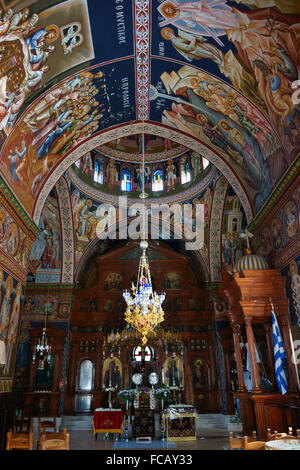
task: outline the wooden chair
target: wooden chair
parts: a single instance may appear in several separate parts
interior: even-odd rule
[[[296,432],[296,436],[293,435],[293,430],[290,426],[288,429],[288,434],[284,433],[277,433],[279,432],[275,430],[273,434],[271,434],[271,431],[269,427],[267,430],[267,441],[272,440],[291,439],[300,439],[300,430],[297,430]]]
[[[69,434],[66,433],[65,437],[59,438],[49,438],[49,439],[44,435],[42,435],[41,446],[41,450],[69,450]]]
[[[29,433],[30,430],[32,430],[31,405],[24,405],[26,406],[19,407],[15,409],[13,417],[13,424],[12,429],[14,433]]]
[[[64,428],[62,433],[51,432],[47,432],[41,435],[37,444],[37,448],[38,450],[41,449],[41,445],[42,441],[49,440],[57,439],[60,440],[66,440],[68,433],[67,435],[67,430],[68,429]]]
[[[46,430],[50,430],[54,432],[56,432],[56,417],[50,417],[44,418],[40,417],[38,418],[39,428],[39,437],[41,437],[41,435],[46,433]]]
[[[33,431],[31,430],[28,434],[22,433],[17,433],[13,434],[11,428],[7,433],[6,450],[33,450]]]
[[[233,436],[233,432],[230,432],[229,435],[229,450],[240,449],[242,449],[244,446],[244,436],[235,438]],[[248,442],[256,441],[256,431],[253,431],[252,433],[252,437],[250,437],[248,438]]]
[[[265,450],[265,441],[255,441],[249,442],[249,441],[247,436],[244,436],[243,443],[243,448],[246,450]]]

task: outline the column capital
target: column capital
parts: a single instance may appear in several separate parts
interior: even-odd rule
[[[245,325],[248,326],[252,326],[252,322],[253,318],[252,316],[245,316],[244,319]]]

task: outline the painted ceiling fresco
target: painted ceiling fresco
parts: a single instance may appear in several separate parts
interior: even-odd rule
[[[299,131],[300,119],[299,106],[293,102],[293,84],[299,73],[300,9],[298,0],[247,0],[234,2],[223,0],[196,0],[189,2],[181,0],[116,0],[112,2],[97,2],[93,0],[77,0],[58,2],[3,2],[0,23],[0,172],[29,215],[33,215],[37,200],[44,187],[45,199],[52,187],[46,183],[59,167],[64,170],[87,152],[97,147],[107,132],[114,131],[114,139],[136,133],[130,125],[141,122],[158,124],[169,132],[171,141],[174,128],[184,136],[191,136],[211,151],[224,165],[229,183],[239,182],[252,208],[253,217],[262,206],[284,173],[297,156],[300,146]]]

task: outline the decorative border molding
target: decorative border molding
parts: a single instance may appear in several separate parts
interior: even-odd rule
[[[143,132],[143,130],[148,133],[170,139],[195,151],[214,164],[227,180],[239,198],[243,206],[248,224],[252,220],[254,213],[253,205],[242,184],[235,173],[227,162],[219,155],[194,137],[186,134],[181,131],[170,128],[162,124],[155,124],[147,122],[148,123],[135,123],[128,125],[121,125],[116,128],[104,131],[92,136],[86,141],[63,159],[63,161],[54,168],[49,174],[48,178],[41,189],[34,206],[33,213],[33,219],[35,223],[38,223],[44,202],[49,193],[58,180],[75,161],[88,152],[101,145],[113,140]]]
[[[150,72],[150,33],[151,29],[150,20],[150,11],[149,0],[135,0],[134,5],[134,15],[135,47],[136,61],[135,65],[136,83],[136,99],[137,119],[142,120],[147,120],[149,117],[149,94]]]
[[[145,162],[149,163],[153,163],[160,162],[168,160],[172,158],[178,158],[188,152],[190,150],[180,145],[174,149],[169,149],[164,151],[158,152],[149,153],[145,152]],[[129,153],[124,151],[112,149],[106,145],[103,151],[103,146],[96,149],[104,156],[116,160],[120,160],[126,162],[134,162],[140,163],[140,159],[141,157],[139,153]]]
[[[212,205],[211,215],[210,222],[209,245],[209,256],[211,279],[212,282],[215,282],[219,280],[219,272],[221,264],[221,244],[223,217],[224,209],[228,187],[228,183],[224,177],[221,177],[217,182],[215,187]]]
[[[41,284],[31,283],[27,283],[26,288],[27,291],[41,291],[42,294],[46,291],[72,291],[74,287],[74,284],[70,284],[56,283],[58,284],[50,283]]]
[[[17,280],[21,282],[24,286],[26,285],[27,275],[27,271],[26,271],[19,266],[16,261],[7,254],[1,250],[0,251],[0,265],[7,273],[11,275]]]
[[[73,283],[74,265],[74,255],[75,251],[74,246],[74,237],[73,218],[68,185],[66,179],[62,177],[57,181],[56,187],[60,217],[62,238],[62,244],[61,279],[61,283]]]
[[[32,221],[27,213],[17,199],[6,183],[0,174],[0,196],[1,202],[8,211],[15,218],[16,216],[18,220],[16,221],[19,226],[25,230],[29,237],[34,241],[40,232],[40,230],[36,224]]]

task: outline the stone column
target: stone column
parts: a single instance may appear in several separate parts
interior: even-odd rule
[[[61,361],[62,351],[63,350],[59,349],[53,354],[55,358],[54,369],[53,387],[53,391],[56,392],[60,391],[59,390],[59,383],[61,368]]]
[[[247,336],[249,356],[250,360],[251,368],[251,374],[252,382],[253,386],[252,393],[262,393],[262,391],[260,385],[260,379],[257,364],[256,358],[255,341],[254,334],[252,326],[252,317],[245,316],[245,320],[246,332]]]
[[[101,359],[102,349],[99,338],[98,340],[97,338],[96,345],[96,356],[95,367],[94,386],[94,391],[98,391],[100,387],[101,368]]]
[[[228,351],[224,352],[224,356],[226,375],[226,384],[227,402],[228,404],[227,409],[227,413],[230,414],[234,413],[234,408],[235,410],[233,396],[233,391],[231,387],[231,376],[230,359]]]
[[[242,359],[241,351],[240,347],[239,328],[239,324],[233,321],[232,320],[231,324],[233,331],[233,336],[235,353],[235,357],[237,368],[238,384],[238,388],[237,392],[239,393],[243,392],[247,392],[244,381],[244,375]]]
[[[28,391],[31,392],[34,390],[34,386],[36,373],[36,368],[37,358],[35,364],[33,364],[33,359],[32,359],[34,348],[37,342],[37,339],[34,339],[34,343],[31,349],[30,362],[30,369],[29,384]]]
[[[185,382],[184,386],[185,390],[184,396],[185,395],[186,402],[189,404],[195,404],[194,388],[192,376],[192,364],[193,363],[188,360],[189,356],[189,353],[188,348],[186,343],[184,343],[184,356],[185,360],[184,369]]]

